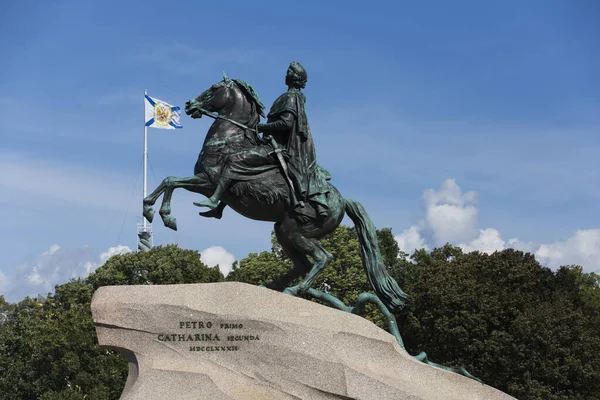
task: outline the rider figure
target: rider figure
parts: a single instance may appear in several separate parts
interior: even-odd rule
[[[298,62],[292,62],[288,68],[285,80],[288,90],[275,100],[267,117],[267,123],[257,125],[257,132],[263,132],[263,139],[270,136],[278,143],[279,147],[285,149],[288,171],[294,186],[295,194],[300,203],[294,211],[299,214],[311,215],[305,204],[309,200],[314,206],[319,216],[327,216],[327,205],[326,196],[329,191],[327,181],[331,178],[328,172],[319,166],[316,161],[316,154],[305,110],[305,97],[301,90],[307,83],[307,72]],[[274,149],[269,143],[263,143],[256,148],[244,150],[227,157],[222,168],[217,187],[213,195],[208,199],[195,205],[208,207],[214,210],[218,207],[220,198],[231,186],[235,181],[251,179],[252,171],[260,171],[261,167],[278,163],[272,153]],[[210,212],[204,214],[209,216]]]

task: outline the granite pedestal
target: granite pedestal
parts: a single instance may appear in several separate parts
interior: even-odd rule
[[[232,283],[102,287],[93,295],[92,308],[99,344],[122,353],[129,361],[129,376],[121,400],[179,399],[242,400],[354,399],[361,400],[407,399],[448,400],[504,400],[513,398],[495,389],[460,375],[427,365],[415,360],[398,345],[393,336],[361,317],[278,292],[246,284]]]

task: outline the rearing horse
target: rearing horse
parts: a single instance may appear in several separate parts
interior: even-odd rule
[[[323,218],[301,222],[295,218],[289,200],[290,195],[288,186],[277,165],[268,166],[251,179],[235,183],[222,199],[224,205],[219,211],[226,205],[245,217],[256,220],[276,222],[274,227],[277,239],[283,250],[293,263],[293,268],[282,277],[266,285],[269,288],[294,295],[308,291],[312,286],[316,277],[334,258],[317,240],[336,230],[346,213],[355,224],[360,242],[360,255],[370,283],[378,296],[390,311],[395,311],[403,305],[407,297],[387,271],[381,257],[375,228],[370,218],[360,203],[343,197],[333,185],[329,184],[327,215]],[[166,227],[177,230],[176,220],[171,215],[170,201],[174,189],[181,188],[209,197],[213,194],[220,167],[227,156],[236,152],[262,145],[254,131],[242,128],[230,120],[253,128],[258,122],[265,108],[251,86],[242,80],[230,79],[224,74],[223,80],[213,85],[196,98],[187,102],[185,112],[193,118],[201,118],[204,112],[214,112],[227,119],[217,119],[209,129],[194,169],[194,176],[185,178],[167,177],[144,201],[144,215],[150,223],[155,215],[152,207],[162,194],[164,198],[159,212]],[[306,276],[297,286],[287,287],[294,278]]]

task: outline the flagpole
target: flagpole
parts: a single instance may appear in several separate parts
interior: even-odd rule
[[[150,222],[142,215],[143,222],[137,226],[138,240],[138,251],[149,251],[153,247],[152,238],[152,231]],[[147,90],[144,88],[144,138],[143,161],[143,198],[147,198],[147,137],[146,114],[145,116]]]
[[[147,196],[147,127],[145,123],[144,124],[144,153],[143,158],[144,156],[143,165],[143,198],[145,199]],[[147,222],[145,216],[143,219],[143,227],[145,231]],[[145,88],[144,91],[144,99],[147,94],[147,90]],[[144,119],[145,121],[145,116]]]

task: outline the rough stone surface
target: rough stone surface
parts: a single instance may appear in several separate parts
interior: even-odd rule
[[[102,287],[93,295],[92,310],[100,345],[114,349],[125,355],[129,361],[129,378],[120,399],[212,399],[296,400],[301,399],[443,399],[480,400],[513,399],[504,393],[465,377],[424,364],[411,358],[395,341],[391,335],[363,318],[278,292],[242,283],[213,283],[207,284]]]

